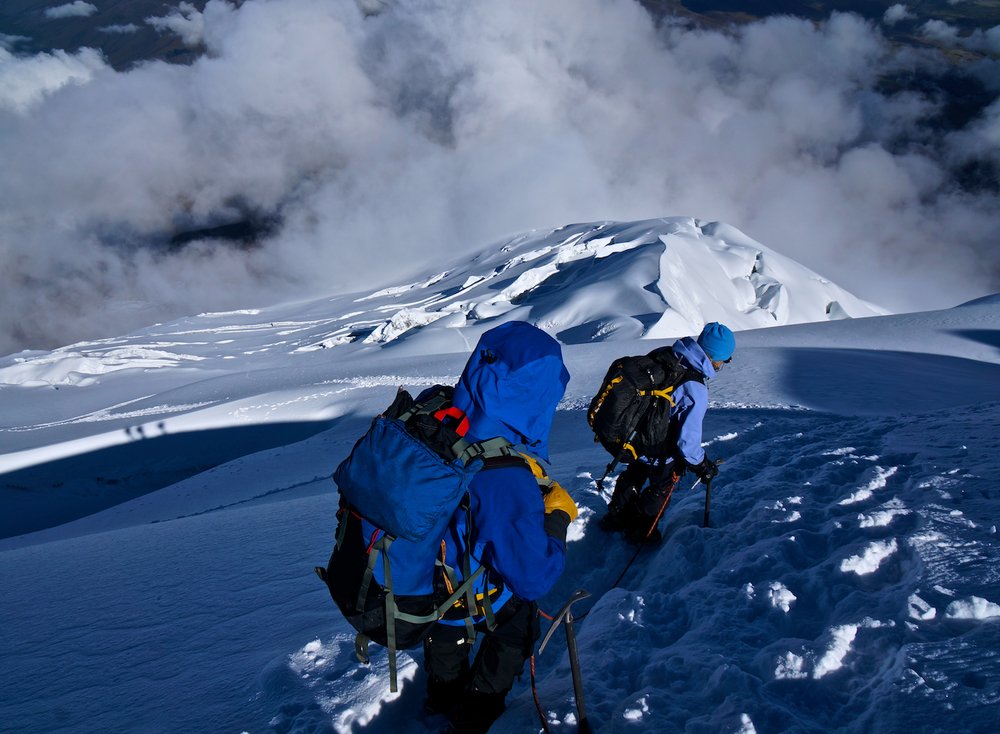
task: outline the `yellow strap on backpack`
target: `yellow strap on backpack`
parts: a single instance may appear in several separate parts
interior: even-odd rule
[[[520,456],[525,460],[537,482],[544,493],[547,493],[553,485],[557,486],[555,482],[549,478],[546,472],[539,461],[534,457],[527,453],[519,452]]]
[[[672,394],[675,388],[673,386],[663,389],[656,389],[648,391],[638,391],[638,395],[649,395],[667,400],[671,406],[675,406],[676,404],[672,396]]]

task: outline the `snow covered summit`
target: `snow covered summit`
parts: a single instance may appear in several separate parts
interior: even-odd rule
[[[150,327],[125,336],[78,343],[48,352],[23,352],[0,359],[0,386],[86,386],[116,371],[151,370],[186,384],[199,377],[231,371],[234,354],[253,355],[253,370],[310,364],[306,352],[351,344],[353,350],[392,345],[395,355],[466,352],[482,332],[505,320],[531,321],[566,344],[635,339],[667,339],[698,332],[709,321],[718,320],[740,330],[885,314],[883,310],[856,297],[798,263],[758,243],[728,224],[678,217],[629,222],[605,222],[568,225],[546,233],[524,233],[410,283],[374,291],[230,312],[206,313]]]
[[[366,307],[311,346],[327,347],[359,340],[368,343],[387,343],[429,327],[470,329],[472,339],[495,318],[529,320],[568,344],[618,339],[674,337],[698,331],[707,321],[722,320],[737,330],[880,314],[885,312],[861,300],[794,261],[758,243],[730,225],[678,217],[629,222],[578,223],[544,233],[530,232],[513,238],[447,270],[406,285],[384,289],[355,300]]]

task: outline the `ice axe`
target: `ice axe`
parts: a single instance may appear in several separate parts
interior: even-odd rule
[[[705,500],[705,505],[703,521],[703,527],[708,529],[710,521],[710,502],[712,483],[713,477],[704,481],[706,491]],[[725,460],[720,459],[715,462],[716,466],[721,465]]]
[[[586,715],[582,680],[575,635],[573,627],[573,617],[571,607],[575,603],[592,595],[587,591],[582,589],[575,592],[561,608],[553,618],[552,624],[545,635],[539,647],[539,654],[543,651],[546,645],[561,622],[565,622],[564,626],[566,631],[567,645],[571,668],[578,719],[578,731],[582,734],[591,734],[591,728]]]

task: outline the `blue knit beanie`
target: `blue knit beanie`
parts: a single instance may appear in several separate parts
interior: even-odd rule
[[[707,323],[696,341],[712,361],[723,362],[731,358],[735,349],[735,338],[733,332],[726,326],[718,322]]]

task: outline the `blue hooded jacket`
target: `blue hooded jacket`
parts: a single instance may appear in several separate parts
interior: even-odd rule
[[[677,448],[684,460],[690,464],[699,464],[705,459],[705,453],[702,447],[702,423],[708,407],[708,390],[705,384],[695,381],[687,381],[677,387],[673,394],[675,404],[671,411],[671,419],[678,422],[678,433]],[[695,339],[687,336],[674,343],[672,350],[693,369],[701,373],[707,379],[714,377],[716,372],[709,357]]]
[[[456,387],[452,404],[464,411],[470,422],[468,437],[475,441],[501,436],[547,460],[549,435],[555,411],[569,381],[558,341],[526,322],[508,322],[483,334]],[[488,570],[478,592],[500,579],[506,590],[492,603],[496,611],[514,595],[526,600],[535,600],[547,593],[564,569],[565,542],[545,534],[545,513],[541,491],[529,469],[515,466],[479,472],[470,484],[470,512],[473,524],[471,573],[484,564]],[[460,508],[453,517],[445,537],[447,557],[453,564],[464,555],[467,515]]]
[[[472,432],[483,439],[501,436],[515,444],[523,444],[533,453],[548,461],[548,437],[555,411],[569,381],[569,375],[563,362],[559,343],[549,335],[526,322],[515,321],[506,323],[483,334],[474,352],[470,357],[455,389],[453,405],[464,411],[469,420]]]

